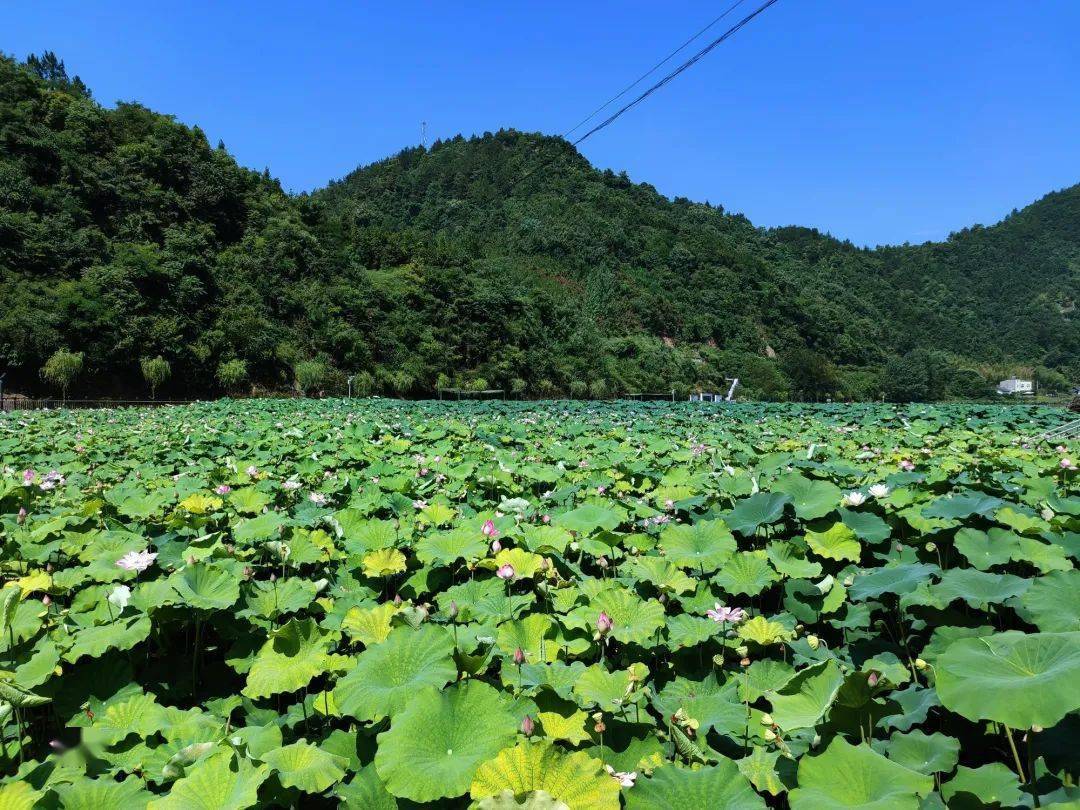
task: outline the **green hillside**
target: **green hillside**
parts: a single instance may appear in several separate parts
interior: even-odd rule
[[[765,230],[721,208],[661,196],[650,186],[595,169],[564,140],[509,130],[412,149],[361,169],[311,195],[289,196],[271,176],[240,167],[221,144],[213,148],[202,132],[133,103],[104,109],[52,56],[24,65],[0,58],[0,344],[9,390],[50,391],[38,372],[59,349],[84,353],[71,395],[141,395],[148,390],[139,361],[160,355],[170,366],[160,392],[175,397],[204,396],[252,387],[337,391],[351,374],[358,389],[423,396],[440,384],[500,387],[535,395],[633,392],[720,386],[725,376],[740,376],[753,394],[766,397],[943,397],[981,394],[992,374],[1041,365],[1044,383],[1061,386],[1080,375],[1080,326],[1074,308],[1080,289],[1080,185],[1048,196],[993,227],[964,230],[943,243],[865,250],[801,228]]]

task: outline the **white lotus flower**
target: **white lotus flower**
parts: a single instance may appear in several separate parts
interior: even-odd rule
[[[869,489],[869,493],[875,498],[879,499],[887,497],[891,489],[886,485],[882,483],[873,485]]]
[[[144,571],[152,565],[157,556],[157,553],[146,551],[132,551],[123,555],[115,564],[125,570],[140,572]]]
[[[845,494],[842,500],[842,505],[847,506],[859,506],[866,502],[866,497],[863,493],[856,491]]]
[[[630,788],[634,786],[637,776],[636,772],[616,772],[613,767],[605,764],[605,768],[609,774],[613,778],[617,780],[621,787],[626,788]]]
[[[125,585],[119,585],[111,592],[107,598],[108,602],[115,606],[121,612],[125,609],[129,602],[132,593],[129,587]]]

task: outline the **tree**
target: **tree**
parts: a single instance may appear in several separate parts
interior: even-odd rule
[[[154,358],[141,358],[140,363],[141,370],[145,381],[149,384],[151,391],[151,398],[156,399],[156,389],[171,377],[171,367],[168,361],[160,355]]]
[[[570,384],[569,389],[571,397],[575,399],[579,399],[585,397],[588,391],[587,384],[580,380],[573,380]]]
[[[511,393],[517,398],[523,398],[527,388],[527,384],[525,380],[520,378],[514,378],[511,382]]]
[[[82,371],[84,363],[84,352],[73,353],[65,349],[59,349],[49,357],[40,372],[43,380],[61,389],[62,400],[66,400],[66,394],[71,384]]]
[[[293,370],[296,385],[302,396],[307,396],[307,394],[320,386],[326,378],[327,371],[326,367],[322,362],[315,360],[305,360],[296,364]]]
[[[216,376],[218,383],[228,392],[233,392],[247,380],[248,375],[247,364],[243,359],[235,358],[230,360],[220,363],[217,369]]]
[[[608,383],[603,379],[595,379],[589,386],[589,395],[594,399],[606,399],[609,392]]]
[[[826,357],[812,350],[800,347],[790,352],[783,363],[783,370],[791,381],[794,389],[807,399],[819,400],[832,395],[838,390],[839,382],[834,366]]]

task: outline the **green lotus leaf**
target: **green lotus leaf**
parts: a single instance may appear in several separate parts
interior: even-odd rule
[[[841,509],[840,513],[842,522],[847,526],[862,540],[872,543],[880,543],[891,536],[892,529],[888,523],[880,517],[872,512],[858,511],[847,509]]]
[[[932,504],[923,510],[923,515],[930,518],[959,519],[965,519],[975,515],[986,518],[1005,503],[1000,499],[995,497],[973,492],[968,492],[936,499]]]
[[[371,607],[364,608],[358,607],[351,607],[342,620],[340,629],[353,641],[359,642],[367,646],[372,646],[386,640],[392,629],[391,619],[398,611],[398,607],[392,602],[387,602]]]
[[[554,620],[543,614],[529,614],[522,619],[506,622],[499,626],[496,644],[500,652],[509,659],[513,657],[517,649],[522,650],[528,663],[551,663],[558,657],[559,647],[556,637],[556,626]]]
[[[728,526],[722,520],[700,520],[692,524],[670,524],[664,528],[660,536],[659,545],[665,550],[667,559],[677,566],[707,573],[715,571],[737,548],[735,540]]]
[[[1001,763],[992,763],[976,768],[960,766],[952,779],[942,785],[941,790],[942,797],[952,806],[961,807],[967,806],[976,807],[998,806],[1011,807],[1027,804],[1028,797],[1023,791],[1015,773]],[[965,804],[960,799],[968,799]]]
[[[790,640],[794,634],[782,624],[759,615],[752,618],[742,623],[737,630],[738,637],[746,641],[752,641],[760,645],[765,646],[781,641]]]
[[[457,677],[457,669],[453,657],[453,639],[445,629],[428,625],[415,630],[403,626],[392,631],[385,641],[366,650],[358,656],[356,666],[337,682],[333,696],[340,711],[361,720],[377,720],[400,713],[415,696],[426,688],[440,688]]]
[[[167,795],[149,802],[146,810],[241,810],[255,805],[258,800],[258,789],[271,772],[269,766],[264,764],[256,765],[245,759],[234,757],[232,751],[226,751],[210,757],[195,765],[185,777],[176,781]],[[132,805],[117,805],[121,807]]]
[[[713,579],[714,583],[729,595],[742,595],[756,596],[775,582],[779,581],[780,577],[770,565],[764,550],[739,552],[730,557]]]
[[[244,695],[251,698],[265,697],[284,692],[291,692],[303,688],[315,677],[326,672],[330,662],[327,650],[332,639],[310,619],[301,620],[293,618],[286,624],[272,630],[269,637],[255,657],[247,677],[247,683],[243,690]]]
[[[635,578],[640,581],[649,583],[662,593],[679,595],[684,593],[693,592],[696,586],[695,580],[688,576],[672,562],[657,556],[645,555],[633,559],[629,566]]]
[[[907,733],[894,732],[885,748],[890,760],[920,773],[926,774],[951,772],[959,760],[960,742],[956,739],[940,733],[926,734],[918,729]]]
[[[233,538],[240,544],[251,545],[264,540],[278,540],[282,529],[289,521],[280,513],[271,511],[240,522],[233,529]]]
[[[823,531],[807,531],[806,536],[807,545],[814,554],[820,557],[835,560],[849,560],[853,562],[859,562],[862,548],[854,532],[847,526],[841,522],[837,522],[828,529]]]
[[[346,760],[326,752],[302,739],[294,743],[269,751],[260,758],[276,772],[283,786],[296,788],[307,793],[320,793],[344,777]]]
[[[392,548],[384,548],[367,553],[362,560],[363,572],[365,576],[377,578],[389,576],[406,571],[407,563],[405,556],[400,550]]]
[[[360,516],[353,510],[345,510],[334,515],[342,529],[344,544],[347,551],[352,554],[363,556],[373,551],[391,548],[398,541],[398,529],[394,520],[367,520]]]
[[[196,608],[206,610],[215,610],[229,608],[240,598],[239,579],[231,572],[212,564],[199,563],[188,567],[170,577],[170,583],[181,601]]]
[[[141,614],[131,618],[118,620],[104,624],[81,628],[75,636],[72,644],[63,654],[63,660],[75,663],[85,656],[97,658],[103,655],[110,649],[127,650],[149,637],[152,627],[151,622],[148,616]]]
[[[753,791],[749,781],[740,771],[736,763],[723,757],[718,764],[691,770],[670,765],[656,769],[649,778],[640,778],[632,789],[626,792],[626,810],[688,810],[692,808],[724,808],[728,810],[765,810],[765,801]]]
[[[1031,586],[1020,598],[1020,603],[1028,619],[1037,626],[1040,631],[1048,633],[1080,631],[1080,569],[1065,572],[1059,571],[1035,579]]]
[[[572,690],[579,704],[587,709],[598,708],[607,712],[621,712],[626,704],[627,691],[630,684],[630,674],[628,670],[610,671],[601,665],[594,664],[582,671],[573,686]]]
[[[61,807],[65,810],[98,810],[108,808],[145,807],[153,795],[144,789],[142,780],[134,776],[130,776],[122,781],[117,781],[109,777],[89,778],[81,776],[68,783],[61,783],[54,786]],[[0,806],[6,810],[9,806],[0,802]],[[5,798],[0,794],[0,800]]]
[[[482,764],[477,770],[469,791],[472,798],[478,800],[497,795],[506,789],[518,796],[542,790],[556,800],[576,810],[617,810],[620,806],[620,789],[618,783],[604,771],[601,762],[582,752],[566,753],[557,747],[541,741],[533,742],[525,741],[514,747],[505,749],[494,758]]]
[[[796,579],[811,579],[821,576],[823,569],[821,563],[805,559],[801,554],[802,551],[794,543],[786,541],[775,541],[768,544],[766,548],[766,553],[774,568],[783,576]]]
[[[938,659],[935,666],[937,692],[944,707],[971,720],[993,720],[1011,728],[1024,729],[1036,725],[1048,728],[1057,724],[1067,714],[1080,708],[1080,690],[1075,688],[1080,679],[1080,632],[1024,634],[1015,630],[999,634],[955,641]]]
[[[964,555],[972,566],[982,571],[986,571],[995,566],[1006,564],[1019,554],[1019,537],[1011,532],[997,528],[985,532],[970,528],[959,529],[954,538],[954,543],[957,550]]]
[[[772,706],[771,714],[775,723],[786,732],[813,727],[827,712],[835,699],[844,679],[835,660],[829,660],[806,668],[796,673],[784,686],[767,696]]]
[[[606,612],[613,622],[611,636],[624,643],[635,643],[646,646],[654,642],[657,631],[663,626],[665,619],[664,606],[654,599],[641,599],[628,589],[617,587],[603,589],[590,600],[590,623],[595,627],[595,620],[600,612]]]
[[[720,685],[713,674],[699,681],[678,677],[667,685],[653,700],[654,706],[663,718],[671,718],[680,708],[691,718],[698,721],[702,734],[713,728],[721,734],[736,736],[741,740],[750,724],[750,734],[756,734],[761,726],[755,726],[761,715],[760,710],[752,709],[749,718],[746,705],[740,699],[736,682],[730,682]]]
[[[342,800],[346,808],[355,808],[359,810],[397,810],[398,806],[397,800],[387,791],[380,780],[373,764],[357,769],[356,773],[347,784],[339,784],[335,791],[336,795]]]
[[[742,675],[738,680],[740,698],[749,703],[755,702],[759,697],[766,696],[780,689],[794,677],[795,669],[788,663],[771,659],[761,659],[753,663],[743,671]]]
[[[999,575],[969,569],[955,568],[945,572],[937,585],[933,586],[932,591],[946,604],[954,600],[962,600],[972,607],[977,608],[989,604],[1000,604],[1025,593],[1030,586],[1030,581],[1008,574]]]
[[[742,759],[735,761],[740,771],[757,790],[776,796],[787,791],[790,785],[794,783],[795,764],[790,760],[781,759],[781,752],[777,750],[769,751],[760,746],[752,746],[750,754]]]
[[[821,808],[861,808],[865,810],[916,810],[920,807],[920,798],[929,794],[935,786],[932,777],[923,775],[891,761],[864,744],[854,746],[838,735],[819,756],[803,756],[798,765],[798,787],[789,793],[790,807],[794,810],[817,810]]]
[[[597,529],[612,531],[625,521],[625,517],[622,511],[608,506],[590,502],[582,505],[568,512],[553,516],[552,521],[555,526],[583,536],[591,533]]]
[[[800,519],[807,521],[823,517],[839,507],[843,493],[839,487],[828,481],[809,479],[797,472],[778,477],[771,488],[777,492],[789,494],[796,514]]]
[[[44,794],[40,791],[35,789],[25,781],[10,781],[0,787],[0,809],[5,810],[32,810]]]
[[[166,724],[166,712],[153,695],[145,694],[136,694],[122,701],[112,703],[102,712],[96,716],[93,725],[84,731],[84,740],[89,743],[113,744],[132,734],[145,738],[158,733]]]
[[[693,647],[706,642],[715,637],[720,628],[718,624],[707,618],[685,614],[681,614],[668,619],[666,623],[666,630],[669,649],[675,650],[685,647]]]
[[[791,497],[783,493],[769,493],[761,492],[740,500],[725,518],[728,525],[732,530],[747,536],[754,535],[760,526],[774,523],[782,518],[786,505],[791,502]]]
[[[515,734],[518,722],[496,690],[482,682],[471,680],[439,692],[428,690],[413,694],[405,710],[393,717],[390,730],[379,735],[375,761],[376,770],[391,794],[418,802],[426,802],[458,796],[467,791],[478,768],[510,743]]]
[[[875,598],[887,593],[896,594],[906,593],[921,583],[929,581],[931,576],[940,574],[940,569],[934,565],[919,563],[902,563],[859,571],[848,591],[853,601],[860,601]]]
[[[488,548],[487,540],[481,533],[462,528],[450,531],[433,533],[422,538],[415,544],[415,552],[418,560],[424,564],[450,565],[457,560],[474,560],[486,555]]]

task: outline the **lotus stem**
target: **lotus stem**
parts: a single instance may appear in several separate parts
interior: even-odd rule
[[[1011,730],[1008,725],[1002,724],[1014,759],[1015,767],[1021,783],[1027,783],[1021,761]]]

